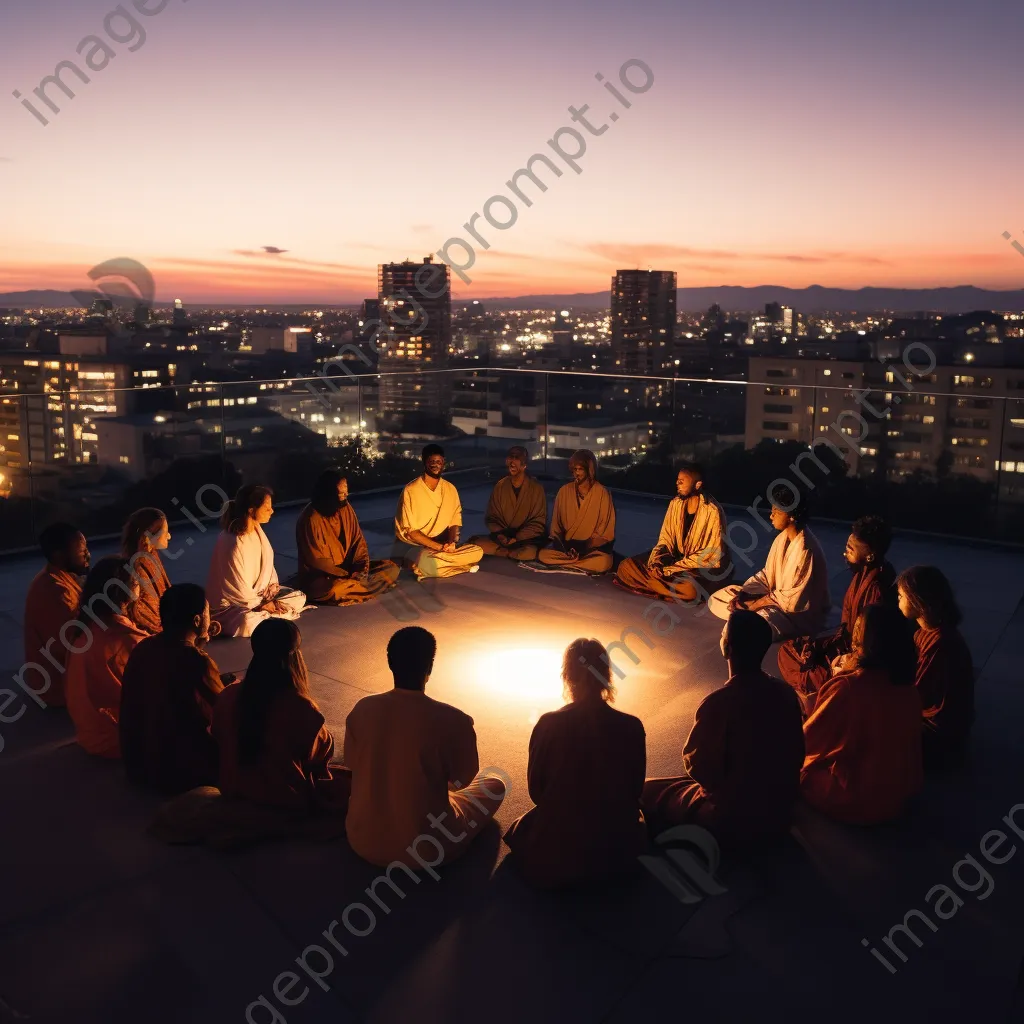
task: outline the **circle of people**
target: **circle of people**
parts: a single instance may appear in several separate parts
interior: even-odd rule
[[[532,570],[601,575],[612,571],[616,509],[589,450],[574,453],[548,525],[544,488],[529,473],[526,449],[513,446],[486,508],[486,534],[461,544],[462,507],[439,445],[423,450],[423,473],[403,489],[395,516],[396,560],[372,560],[340,469],[325,470],[295,525],[299,567],[293,586],[280,585],[264,526],[274,513],[270,488],[247,484],[223,508],[206,587],[170,583],[160,556],[171,538],[167,517],[156,508],[139,509],[125,524],[121,554],[90,562],[86,538],[70,523],[51,524],[39,537],[46,564],[29,586],[24,620],[26,665],[40,670],[39,703],[68,709],[79,745],[93,756],[122,759],[128,780],[166,797],[151,831],[167,841],[232,846],[275,835],[346,836],[355,853],[376,865],[424,866],[417,843],[427,834],[446,862],[458,857],[506,796],[507,775],[481,770],[472,718],[425,693],[437,650],[434,635],[415,625],[397,630],[386,647],[394,689],[362,698],[348,715],[342,756],[311,693],[296,619],[309,604],[349,605],[371,600],[395,587],[403,565],[420,580],[477,571],[484,556],[511,559]],[[699,465],[681,465],[657,543],[649,553],[620,561],[612,582],[644,598],[694,605],[704,601],[725,622],[720,643],[729,678],[698,707],[676,778],[646,779],[645,731],[640,719],[615,709],[610,658],[598,640],[579,637],[563,653],[564,708],[541,716],[529,741],[528,784],[534,805],[503,836],[523,875],[537,886],[566,885],[635,870],[638,856],[661,831],[680,824],[699,824],[725,848],[759,843],[785,833],[798,798],[837,820],[865,825],[895,819],[923,786],[926,769],[960,764],[973,720],[973,668],[950,583],[938,568],[917,565],[897,575],[886,558],[892,530],[876,515],[854,521],[843,555],[851,573],[838,629],[822,633],[830,603],[825,555],[807,523],[807,500],[794,489],[772,491],[771,523],[777,533],[762,571],[734,585],[723,509],[705,490]],[[240,680],[221,675],[205,646],[216,635],[251,636],[252,658]],[[777,641],[779,679],[761,665]]]

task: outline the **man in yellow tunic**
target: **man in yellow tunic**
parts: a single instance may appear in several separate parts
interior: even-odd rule
[[[299,565],[299,586],[310,601],[327,604],[350,605],[371,600],[395,586],[400,570],[392,561],[370,561],[368,546],[354,510],[348,500],[348,483],[343,471],[333,468],[324,471],[316,481],[310,502],[301,512],[296,524],[296,541]]]
[[[681,602],[693,602],[703,599],[732,580],[732,564],[726,541],[726,517],[720,505],[703,491],[702,468],[694,463],[685,463],[678,469],[676,481],[677,495],[669,504],[657,543],[648,554],[625,559],[618,568],[615,584],[641,596]]]
[[[395,530],[397,541],[406,547],[405,556],[418,579],[448,577],[478,570],[484,552],[478,544],[458,545],[462,522],[462,510],[457,488],[441,477],[447,461],[440,445],[430,444],[425,447],[422,454],[424,473],[406,486],[403,490],[395,516]]]
[[[570,457],[569,468],[573,479],[559,490],[554,503],[550,534],[552,543],[539,551],[538,560],[550,571],[566,571],[594,574],[604,573],[612,569],[615,532],[615,510],[610,492],[596,480],[597,463],[593,452],[581,448]]]
[[[529,459],[528,453],[523,446],[511,446],[505,461],[509,473],[495,484],[484,516],[489,535],[471,537],[471,542],[479,545],[485,554],[517,560],[532,560],[537,558],[538,545],[543,543],[547,522],[547,502],[543,486],[526,472]]]

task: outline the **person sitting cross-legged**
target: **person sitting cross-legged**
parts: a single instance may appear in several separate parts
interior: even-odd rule
[[[527,473],[529,458],[527,450],[521,446],[512,446],[508,451],[506,462],[508,474],[496,483],[491,493],[485,515],[485,524],[489,532],[486,536],[473,536],[470,542],[480,546],[485,555],[521,560],[535,559],[546,532],[547,514],[546,496],[542,484]]]
[[[512,824],[503,838],[512,851],[512,859],[525,879],[541,888],[600,881],[632,870],[647,846],[647,832],[639,804],[646,773],[645,729],[638,718],[611,708],[614,695],[607,650],[595,639],[576,638],[565,650],[561,675],[571,702],[558,710],[542,715],[534,728],[529,744],[528,791],[536,806]]]
[[[703,471],[696,463],[684,463],[677,472],[676,483],[677,496],[669,503],[656,546],[645,556],[626,558],[620,563],[614,582],[619,586],[641,596],[684,603],[696,602],[730,583],[733,574],[731,558],[726,541],[726,516],[720,505],[703,490]]]
[[[386,657],[395,682],[393,690],[364,697],[355,705],[347,718],[343,760],[352,773],[352,788],[346,823],[347,838],[355,853],[381,868],[397,862],[411,868],[450,862],[461,856],[500,806],[507,790],[501,776],[480,770],[473,719],[456,708],[428,697],[424,690],[432,672],[436,649],[436,638],[422,627],[410,626],[398,630],[389,640]]]
[[[787,830],[797,797],[805,751],[801,711],[796,695],[786,683],[763,672],[760,666],[772,642],[772,629],[762,617],[748,610],[731,613],[722,636],[722,650],[728,664],[729,678],[723,687],[710,693],[699,706],[683,752],[684,777],[648,779],[643,790],[643,811],[655,834],[674,825],[693,823],[707,828],[722,845],[740,845],[777,838]]]
[[[327,604],[349,605],[367,602],[394,588],[399,574],[399,566],[389,560],[371,560],[367,543],[356,514],[349,500],[348,481],[341,469],[330,468],[323,471],[315,483],[310,502],[299,515],[295,529],[299,564],[298,583],[311,602]]]
[[[130,653],[124,672],[119,719],[121,754],[128,781],[171,797],[199,786],[216,785],[218,777],[218,748],[211,734],[214,705],[224,686],[219,670],[204,648],[209,639],[220,631],[212,620],[203,588],[193,582],[170,586],[159,599],[160,632],[141,641]]]
[[[611,494],[596,478],[597,470],[596,458],[590,450],[580,449],[571,456],[568,466],[573,479],[558,491],[554,503],[550,533],[550,543],[538,551],[538,561],[549,570],[595,575],[607,572],[613,567],[613,549],[615,537],[615,510]]]
[[[834,672],[843,670],[843,659],[850,653],[854,624],[864,609],[873,604],[883,604],[896,609],[897,600],[894,569],[885,557],[891,542],[891,529],[885,520],[876,516],[864,516],[854,522],[844,550],[844,559],[853,576],[843,599],[841,623],[836,630],[823,636],[794,638],[784,642],[778,652],[779,673],[797,692],[808,713],[812,710],[817,693]]]
[[[746,610],[755,612],[764,618],[772,628],[774,640],[815,635],[822,629],[831,606],[826,559],[818,541],[807,525],[808,516],[807,497],[788,485],[780,485],[772,491],[771,523],[778,533],[769,551],[764,568],[741,585],[727,586],[713,594],[708,601],[708,609],[719,618],[727,619],[732,612]]]
[[[832,818],[854,824],[872,824],[896,819],[923,784],[921,721],[921,700],[914,685],[916,669],[916,647],[900,611],[877,603],[864,609],[855,622],[848,666],[828,680],[819,691],[814,712],[804,724],[806,754],[801,776],[801,795],[812,806]]]
[[[167,548],[171,537],[168,521],[164,513],[159,509],[148,507],[137,510],[129,517],[123,529],[121,555],[131,566],[139,582],[139,598],[129,607],[129,616],[138,629],[150,635],[161,632],[159,601],[171,584],[159,553]]]

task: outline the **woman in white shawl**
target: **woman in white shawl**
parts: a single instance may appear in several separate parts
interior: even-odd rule
[[[225,636],[248,637],[259,622],[272,617],[296,619],[305,607],[306,597],[302,592],[280,586],[274,563],[273,549],[262,527],[273,515],[272,490],[262,485],[246,485],[227,503],[221,516],[221,530],[213,550],[206,589],[212,617],[220,623]]]

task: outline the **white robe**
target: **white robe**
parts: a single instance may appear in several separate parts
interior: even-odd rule
[[[305,605],[305,596],[302,592],[280,587],[274,563],[273,549],[264,531],[257,523],[255,530],[239,535],[224,531],[219,534],[212,554],[206,589],[212,617],[221,624],[223,636],[248,637],[259,623],[270,617],[297,618]],[[289,609],[284,613],[271,613],[257,608],[271,597],[285,603]]]
[[[770,549],[764,568],[744,583],[723,588],[711,596],[707,606],[719,618],[727,619],[730,613],[727,604],[742,590],[760,597],[767,596],[773,600],[771,605],[757,612],[771,624],[776,640],[816,634],[822,630],[831,605],[825,556],[814,534],[806,527],[790,543],[783,531],[777,535]]]

